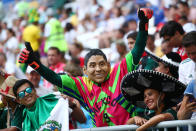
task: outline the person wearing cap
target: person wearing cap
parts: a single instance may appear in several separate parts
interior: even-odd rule
[[[50,93],[54,92],[52,89],[50,90],[46,88],[44,88],[44,87],[40,85],[41,76],[37,71],[32,68],[33,67],[28,66],[26,71],[26,75],[29,81],[31,81],[34,86],[38,96],[40,97],[46,95],[50,94]]]
[[[44,33],[44,40],[46,41],[45,44],[44,48],[44,52],[47,53],[49,48],[52,47],[57,47],[61,52],[65,53],[68,49],[67,43],[65,39],[64,38],[64,32],[62,26],[61,28],[61,23],[55,18],[54,17],[55,14],[53,13],[55,12],[52,8],[48,8],[46,11],[46,13],[48,16],[48,21],[45,26]]]
[[[39,19],[39,15],[36,9],[34,8],[33,8],[29,10],[28,15],[28,21],[29,25],[26,27],[24,29],[22,33],[22,34],[23,41],[27,41],[30,42],[33,49],[33,50],[38,58],[40,58],[39,47],[40,47],[41,39],[41,29],[39,27],[38,23]]]
[[[178,73],[179,65],[181,61],[181,58],[179,54],[174,52],[171,52],[167,54],[162,57],[161,58],[152,53],[148,51],[146,51],[148,55],[158,63],[158,67],[155,68],[155,72],[156,71],[172,76],[176,78],[177,80],[179,76]]]
[[[121,90],[126,99],[138,107],[145,108],[145,109],[144,113],[134,117],[130,118],[127,122],[127,124],[135,124],[139,126],[136,131],[143,131],[149,128],[154,126],[160,122],[164,121],[173,120],[177,120],[177,115],[176,111],[171,108],[176,105],[177,105],[186,87],[186,85],[185,85],[173,77],[162,73],[150,70],[139,70],[131,72],[124,77],[121,84]]]
[[[16,102],[16,97],[14,95],[13,91],[13,87],[14,83],[18,80],[13,76],[9,76],[3,75],[0,76],[1,81],[0,86],[0,93],[2,97],[2,102],[6,107],[0,110],[0,131],[4,129],[7,131],[15,131],[22,130],[22,122],[23,120],[22,115],[24,107],[20,105]]]
[[[43,76],[46,79],[55,85],[58,86],[58,90],[61,92],[77,99],[80,103],[89,113],[91,115],[93,126],[101,127],[102,126],[108,126],[121,125],[125,124],[128,119],[136,115],[135,106],[126,101],[122,95],[120,88],[120,84],[123,77],[125,75],[133,70],[135,70],[144,50],[147,38],[148,30],[148,22],[151,17],[153,13],[151,9],[143,8],[138,10],[138,16],[140,20],[139,26],[139,30],[135,45],[132,51],[129,52],[121,62],[117,64],[111,69],[110,63],[108,61],[105,54],[99,49],[91,49],[87,54],[85,58],[85,64],[83,70],[86,76],[80,77],[71,77],[66,74],[59,75],[45,67],[41,62],[34,57],[33,52],[29,44],[30,43],[26,43],[26,48],[21,52],[19,62],[22,63],[27,63]]]
[[[192,32],[187,33],[184,37],[182,41],[182,44],[189,58],[186,59],[180,63],[179,68],[179,80],[185,84],[188,85],[191,81],[192,80],[196,79],[196,63],[195,65],[196,61],[196,31],[192,31]]]

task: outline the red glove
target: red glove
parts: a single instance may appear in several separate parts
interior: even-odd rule
[[[35,57],[34,53],[31,46],[29,42],[25,42],[26,49],[25,47],[20,54],[18,62],[21,63],[26,63],[36,70],[37,69],[40,67],[40,63],[39,59]]]
[[[149,20],[152,16],[153,14],[153,10],[152,10],[148,8],[140,8],[142,9],[138,9],[138,18],[140,19],[139,28],[141,30],[149,31],[148,30],[148,24]]]

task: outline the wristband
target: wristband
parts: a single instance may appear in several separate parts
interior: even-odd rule
[[[29,64],[32,68],[36,70],[37,69],[41,66],[36,62],[34,61],[30,64]]]

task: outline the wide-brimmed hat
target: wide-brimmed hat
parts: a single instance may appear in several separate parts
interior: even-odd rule
[[[146,70],[143,69],[139,70],[133,71],[129,73],[122,79],[121,86],[121,90],[123,95],[128,101],[137,106],[140,107],[144,108],[144,90],[147,89],[154,89],[160,92],[161,92],[165,93],[165,97],[167,100],[167,106],[169,106],[171,107],[176,105],[180,100],[183,96],[183,93],[186,87],[186,86],[175,78],[171,76],[155,71],[151,70]]]
[[[13,92],[13,87],[15,83],[18,79],[16,77],[12,76],[8,76],[6,79],[1,76],[4,80],[3,81],[3,82],[0,87],[0,94],[10,97],[15,99],[16,98]]]
[[[162,57],[161,58],[157,56],[153,53],[148,50],[145,49],[145,52],[153,59],[157,62],[160,62],[165,64],[166,65],[171,66],[177,68],[178,68],[181,61],[181,58],[179,54],[174,52],[171,52],[167,54]]]

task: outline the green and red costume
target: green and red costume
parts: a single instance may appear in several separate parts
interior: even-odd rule
[[[125,124],[128,119],[136,115],[135,106],[129,103],[123,96],[120,89],[120,84],[123,77],[125,75],[129,72],[135,70],[138,63],[141,57],[145,47],[147,38],[147,31],[140,31],[137,37],[135,46],[133,50],[127,54],[125,58],[121,62],[114,66],[114,67],[108,75],[104,82],[100,84],[98,84],[92,81],[87,77],[70,77],[67,75],[59,75],[54,72],[41,64],[37,71],[46,79],[53,84],[57,86],[59,91],[63,93],[72,97],[76,98],[85,109],[89,112],[91,117],[93,121],[93,125],[98,127],[102,126],[106,126],[121,125]]]

